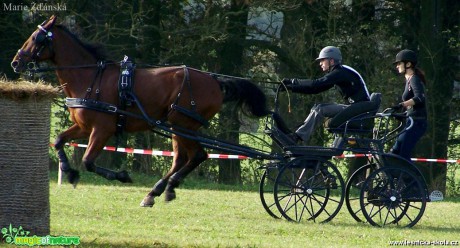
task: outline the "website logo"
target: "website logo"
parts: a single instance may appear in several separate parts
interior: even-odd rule
[[[10,224],[10,226],[1,229],[2,240],[9,244],[12,244],[20,246],[59,246],[80,245],[80,238],[77,236],[49,236],[51,235],[44,236],[29,236],[30,232],[25,230],[20,225],[17,229]]]

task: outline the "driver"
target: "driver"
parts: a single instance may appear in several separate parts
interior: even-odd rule
[[[342,56],[339,48],[332,46],[326,46],[321,50],[317,59],[321,68],[327,74],[322,77],[317,79],[310,79],[284,78],[282,82],[288,90],[295,92],[307,94],[316,94],[335,87],[341,95],[346,104],[328,103],[315,104],[312,108],[310,113],[303,123],[295,132],[288,135],[295,143],[302,143],[307,144],[313,132],[317,126],[322,124],[325,117],[331,118],[335,116],[340,112],[349,106],[354,103],[370,100],[370,96],[365,83],[362,77],[357,71],[350,67],[342,64]]]

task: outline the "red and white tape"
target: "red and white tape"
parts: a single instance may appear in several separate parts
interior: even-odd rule
[[[411,158],[412,161],[421,162],[427,162],[446,163],[460,163],[460,159],[456,160],[457,159],[437,159],[419,158]],[[343,154],[345,155],[335,156],[335,158],[349,158],[358,157],[362,157],[371,156],[368,154]]]
[[[118,148],[111,146],[106,146],[102,149],[109,151],[125,153],[136,154],[140,154],[158,156],[166,156],[170,157],[174,156],[174,152],[170,151],[162,151],[146,149],[125,148],[119,147]],[[246,156],[239,155],[217,154],[208,154],[208,158],[225,159],[248,159],[248,157]],[[67,145],[75,147],[80,147],[85,148],[88,146],[85,144],[68,143]]]
[[[162,151],[147,149],[124,148],[120,147],[117,148],[112,146],[106,146],[102,149],[109,151],[126,153],[135,154],[140,154],[156,156],[166,156],[170,157],[174,156],[174,152],[170,151]],[[439,159],[417,158],[413,158],[410,160],[418,162],[426,162],[447,163],[460,163],[460,159]],[[208,158],[221,159],[238,159],[242,160],[244,159],[248,159],[249,157],[241,155],[217,154],[208,154]],[[334,158],[348,158],[365,157],[370,155],[368,154],[344,154],[339,156],[334,156]],[[73,147],[77,147],[86,148],[87,144],[67,143],[65,144]]]

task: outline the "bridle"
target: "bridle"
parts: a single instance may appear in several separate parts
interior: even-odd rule
[[[13,63],[19,63],[25,57],[31,58],[31,62],[27,63],[27,70],[32,70],[37,69],[37,60],[41,55],[45,48],[48,48],[53,55],[54,51],[52,45],[53,33],[50,31],[45,29],[42,25],[37,25],[38,29],[35,33],[33,39],[34,44],[35,43],[36,47],[32,53],[25,51],[21,49],[17,50],[18,60],[11,63],[16,72],[16,68]]]
[[[17,50],[17,60],[10,63],[16,73],[20,72],[18,67],[21,63],[24,58],[30,58],[31,60],[26,66],[25,71],[28,72],[30,77],[33,77],[34,73],[51,71],[58,70],[72,69],[91,68],[103,68],[107,65],[112,64],[116,64],[109,62],[103,61],[99,61],[95,64],[80,65],[60,66],[41,68],[38,65],[37,59],[40,57],[42,52],[47,48],[48,48],[51,54],[51,57],[54,57],[55,53],[52,42],[54,37],[53,33],[49,30],[54,26],[51,26],[48,30],[43,27],[45,22],[37,26],[38,30],[33,34],[33,41],[36,46],[32,52],[27,52],[21,49]]]

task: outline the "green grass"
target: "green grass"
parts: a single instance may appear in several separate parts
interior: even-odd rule
[[[79,247],[319,247],[379,247],[388,246],[389,241],[419,240],[430,241],[455,240],[460,242],[460,204],[459,199],[449,199],[443,202],[428,203],[427,210],[419,223],[411,229],[391,228],[375,228],[367,224],[357,223],[350,217],[344,206],[339,214],[332,222],[324,224],[311,223],[299,224],[271,218],[265,211],[261,205],[256,187],[238,191],[237,187],[188,182],[177,190],[177,200],[167,204],[160,197],[152,208],[140,208],[139,203],[150,190],[156,180],[146,176],[134,175],[135,184],[127,186],[114,182],[107,182],[87,173],[82,173],[82,181],[75,190],[67,183],[57,187],[56,173],[52,173],[50,188],[51,220],[51,236],[79,236],[82,243]]]

